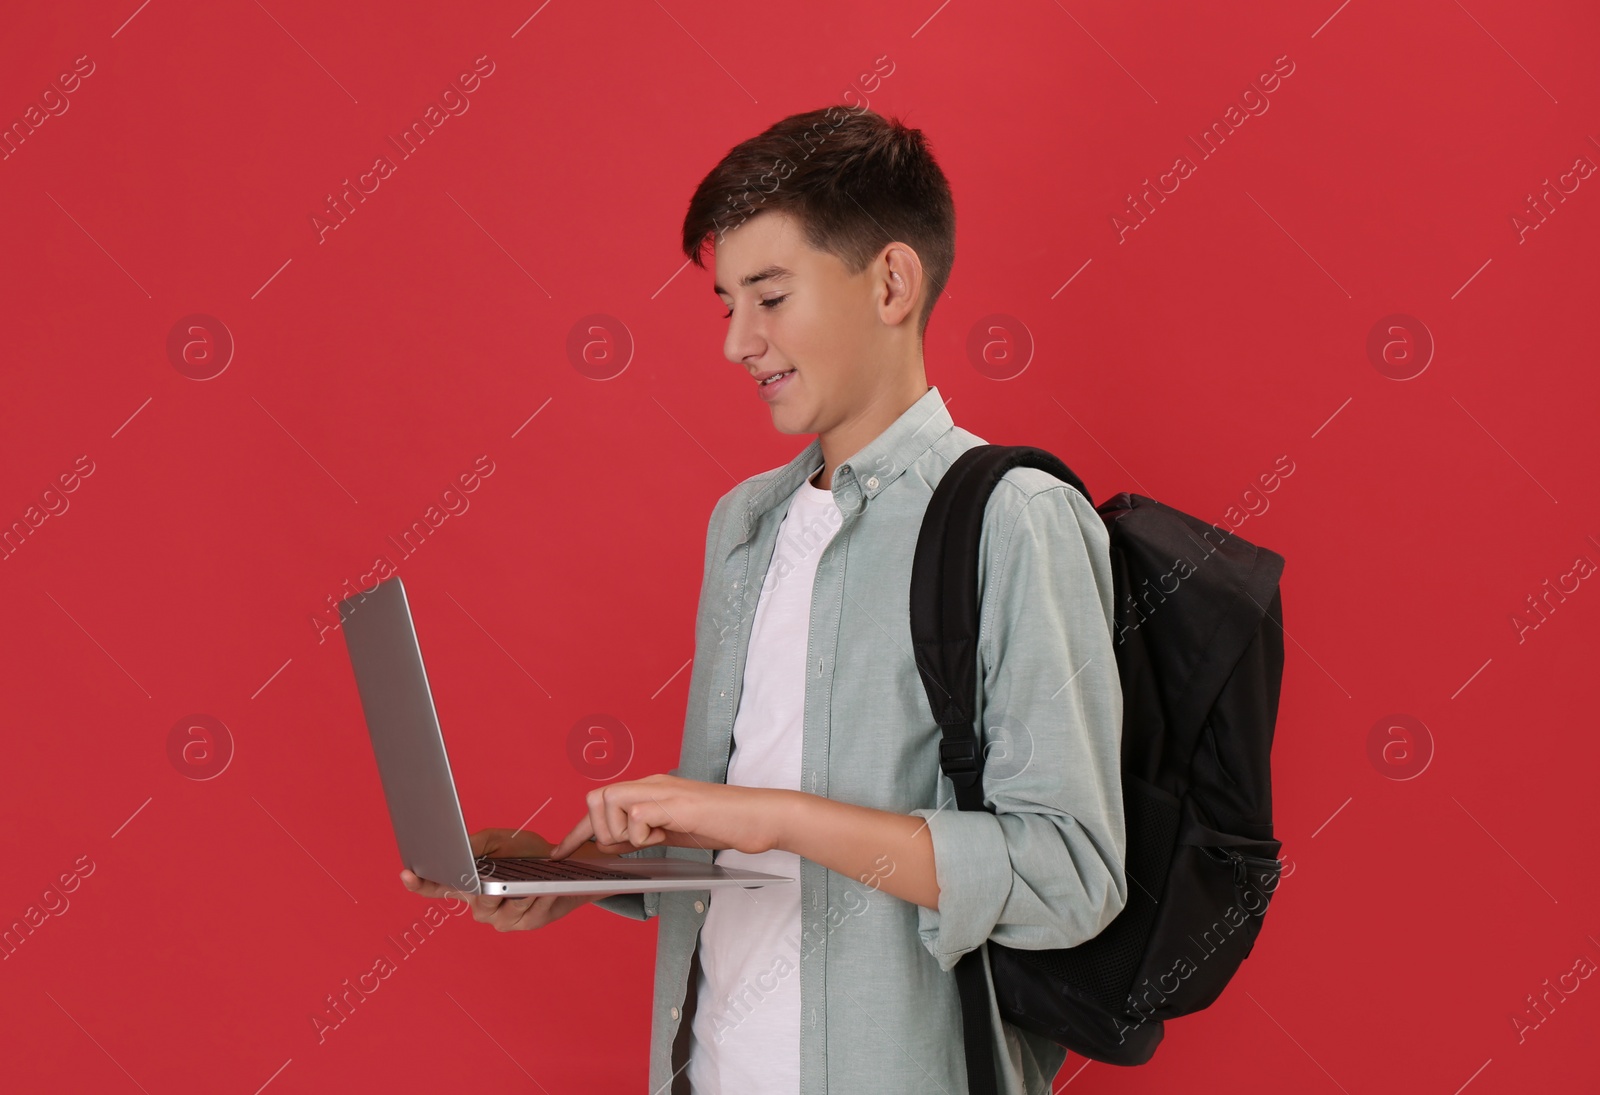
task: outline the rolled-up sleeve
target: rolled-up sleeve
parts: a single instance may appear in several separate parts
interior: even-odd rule
[[[918,905],[920,937],[945,971],[987,939],[1018,949],[1067,948],[1096,936],[1126,906],[1125,837],[1120,771],[1122,695],[1113,646],[1114,606],[1108,530],[1088,499],[1065,485],[1038,490],[1018,508],[1003,541],[984,553],[996,557],[985,577],[979,634],[984,798],[994,811],[959,811],[948,779],[940,778],[940,805],[911,812],[928,820],[940,893],[937,910]],[[990,509],[1001,503],[1002,481]]]
[[[646,892],[644,893],[618,894],[596,899],[593,903],[598,907],[628,918],[642,921],[650,919],[658,915],[660,892]],[[631,859],[662,856],[666,849],[666,845],[655,845],[622,855],[617,858]]]

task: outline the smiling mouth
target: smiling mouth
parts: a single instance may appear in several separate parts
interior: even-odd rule
[[[758,386],[764,387],[793,373],[796,370],[791,369],[784,372],[775,374],[767,379],[758,382]]]

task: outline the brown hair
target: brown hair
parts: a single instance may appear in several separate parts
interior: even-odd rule
[[[733,147],[703,179],[692,196],[683,222],[682,247],[689,259],[704,269],[704,252],[753,215],[776,209],[797,217],[809,247],[836,255],[852,274],[860,273],[893,240],[914,248],[924,268],[927,291],[917,323],[920,341],[932,309],[947,284],[954,259],[955,215],[949,184],[929,150],[924,133],[866,109],[857,111],[835,106],[792,115]]]

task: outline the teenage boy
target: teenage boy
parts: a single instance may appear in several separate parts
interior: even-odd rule
[[[1039,469],[1013,468],[998,485],[983,520],[977,672],[987,811],[959,811],[938,762],[941,737],[911,652],[908,583],[921,519],[938,481],[962,452],[985,440],[957,426],[923,371],[922,334],[954,264],[954,209],[947,182],[920,133],[871,112],[835,108],[793,115],[732,149],[698,186],[683,222],[683,251],[699,266],[709,244],[728,325],[723,351],[748,377],[780,433],[816,435],[788,464],[748,478],[718,499],[710,518],[680,766],[588,792],[587,813],[555,847],[534,833],[487,829],[472,838],[479,855],[671,854],[791,876],[797,883],[757,889],[509,899],[462,895],[403,871],[408,889],[472,901],[475,918],[502,931],[540,927],[589,902],[634,920],[659,919],[649,1090],[715,1095],[964,1092],[967,1082],[954,963],[989,938],[1015,948],[1067,948],[1097,935],[1126,904],[1124,821],[1119,767],[1122,697],[1113,648],[1113,590],[1106,529],[1088,500]],[[1000,1092],[1048,1093],[1066,1050],[1001,1021],[990,992],[990,1017]]]

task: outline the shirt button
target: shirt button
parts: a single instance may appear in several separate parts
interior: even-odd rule
[[[678,1007],[675,1006],[670,1009],[671,1018],[676,1021],[679,1017],[680,1012]]]
[[[876,489],[879,484],[879,480],[875,475],[866,481],[866,486],[870,489]]]
[[[694,901],[694,910],[698,913],[703,913],[705,909],[704,901],[699,900]]]

